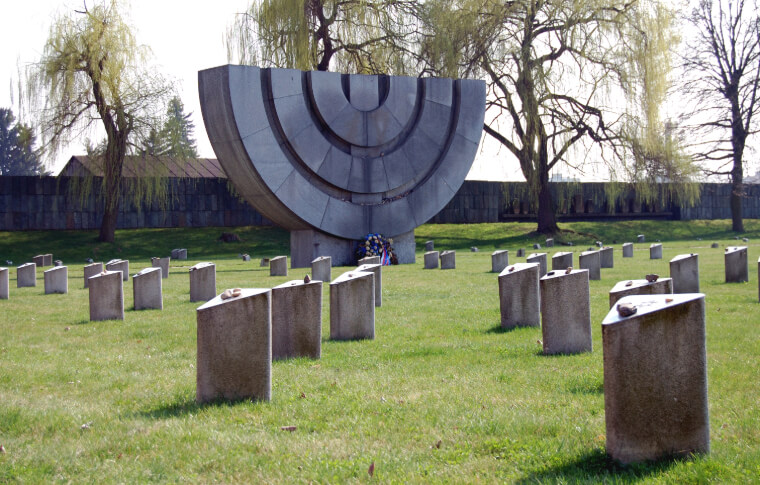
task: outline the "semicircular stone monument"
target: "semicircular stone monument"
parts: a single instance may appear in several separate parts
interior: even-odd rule
[[[481,137],[485,107],[485,82],[477,80],[360,75],[228,65],[199,71],[200,104],[209,139],[222,167],[238,192],[266,218],[291,232],[291,267],[308,267],[317,256],[332,256],[334,265],[353,264],[355,243],[371,232],[392,238],[400,263],[414,262],[414,229],[436,215],[455,195],[472,165]]]

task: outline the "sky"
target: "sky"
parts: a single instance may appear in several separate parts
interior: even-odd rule
[[[236,13],[244,12],[250,0],[132,0],[126,4],[130,23],[135,29],[138,43],[149,46],[153,53],[153,61],[164,75],[177,81],[178,92],[184,104],[186,112],[192,113],[199,154],[207,158],[215,158],[204,127],[198,98],[197,71],[227,63],[227,54],[224,42],[224,36]],[[23,1],[4,2],[0,10],[0,107],[10,107],[19,118],[17,87],[19,67],[39,60],[52,20],[56,14],[82,8],[82,1],[29,0]],[[522,180],[516,162],[504,162],[512,159],[492,141],[485,137],[481,150],[467,178],[474,180]],[[82,142],[63,148],[52,163],[52,173],[57,173],[72,155],[85,154]],[[30,120],[21,120],[30,124]]]

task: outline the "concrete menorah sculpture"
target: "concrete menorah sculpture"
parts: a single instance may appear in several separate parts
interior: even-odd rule
[[[414,229],[436,215],[455,195],[472,165],[481,137],[485,107],[485,85],[484,81],[359,75],[226,65],[199,72],[200,103],[209,139],[224,170],[240,194],[264,216],[291,232],[291,267],[308,267],[317,256],[331,256],[334,265],[348,265],[354,261],[354,241],[374,232],[393,238],[399,263],[414,263]]]

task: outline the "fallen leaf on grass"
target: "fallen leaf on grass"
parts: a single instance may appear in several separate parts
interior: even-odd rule
[[[374,460],[369,467],[368,469],[368,473],[370,477],[373,477],[374,473],[374,471],[375,467]]]
[[[438,440],[434,445],[433,447],[437,449],[440,449],[442,442],[442,440]]]
[[[0,453],[6,453],[6,451],[3,445],[0,445]]]
[[[297,428],[297,426],[282,426],[280,429],[283,431],[294,432]]]
[[[304,392],[301,392],[300,397],[302,399],[306,398],[306,396]]]

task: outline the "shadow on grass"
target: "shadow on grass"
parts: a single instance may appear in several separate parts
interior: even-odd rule
[[[517,326],[509,327],[502,327],[501,324],[496,324],[496,325],[486,330],[485,333],[490,334],[506,334],[518,330],[522,328],[530,328],[528,327],[521,327]]]
[[[153,419],[165,419],[184,416],[197,413],[205,409],[214,408],[230,408],[251,403],[251,399],[242,399],[233,401],[220,399],[207,403],[199,403],[192,397],[190,398],[179,398],[175,401],[155,408],[139,412],[138,415]]]
[[[685,458],[669,458],[654,462],[649,462],[625,466],[621,465],[610,458],[603,449],[598,449],[579,456],[571,461],[549,466],[541,470],[532,473],[517,482],[521,484],[536,483],[554,483],[558,482],[577,483],[583,482],[592,483],[606,483],[612,481],[633,481],[653,476],[666,471]]]

